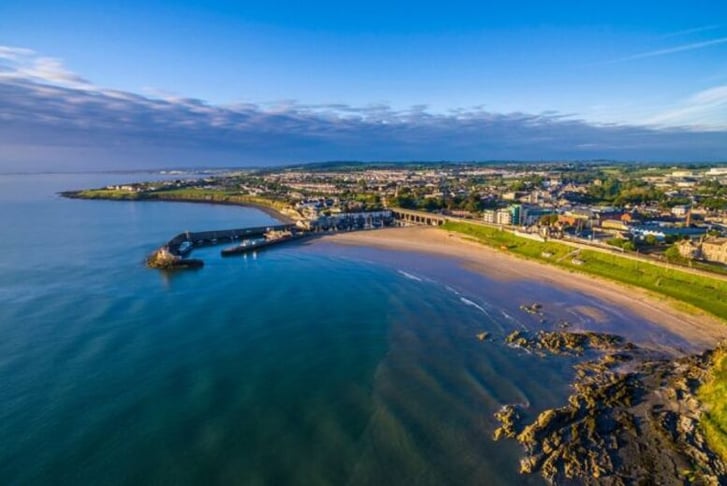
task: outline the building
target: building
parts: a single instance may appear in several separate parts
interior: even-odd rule
[[[506,225],[513,225],[513,219],[511,211],[508,209],[502,209],[497,211],[496,217],[497,219],[497,224]]]
[[[523,206],[520,210],[519,224],[523,225],[528,226],[532,225],[536,223],[544,216],[554,214],[557,212],[551,208],[545,208],[537,206]]]
[[[630,231],[633,236],[642,240],[650,235],[654,236],[658,241],[664,241],[667,237],[674,238],[683,238],[698,239],[706,234],[707,228],[689,227],[679,227],[662,224],[651,224],[636,225],[630,226]]]
[[[521,220],[521,211],[522,207],[519,205],[512,205],[508,208],[511,214],[511,218],[512,224],[517,225],[519,225]]]
[[[627,224],[620,219],[605,219],[600,221],[600,225],[602,229],[607,230],[628,231],[629,227]]]
[[[489,210],[484,210],[483,213],[483,221],[486,223],[492,224],[496,224],[497,220],[497,210],[491,209]]]
[[[526,193],[519,191],[509,191],[511,192],[506,192],[501,195],[502,199],[506,201],[513,201],[518,199],[524,195]]]
[[[486,223],[504,225],[512,225],[514,220],[513,215],[511,208],[503,208],[495,210],[485,210],[483,213],[483,221]]]
[[[448,213],[455,217],[467,219],[471,219],[475,216],[471,211],[463,210],[452,210]]]
[[[707,238],[701,242],[701,255],[705,260],[723,264],[727,264],[727,238]]]
[[[677,243],[677,248],[680,255],[684,258],[690,259],[694,259],[701,258],[700,244],[691,240],[683,240]]]
[[[559,226],[564,227],[576,227],[580,221],[586,221],[575,217],[564,214],[559,214],[557,222]]]

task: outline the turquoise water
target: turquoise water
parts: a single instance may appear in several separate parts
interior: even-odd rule
[[[517,306],[537,294],[548,298],[557,313],[590,299],[520,282],[502,283],[465,271],[453,261],[317,242],[282,247],[253,256],[220,259],[217,247],[194,252],[207,263],[203,269],[167,275],[142,266],[144,256],[177,232],[264,225],[274,221],[258,210],[224,206],[65,200],[54,195],[56,191],[150,178],[126,175],[0,176],[0,437],[0,483],[5,484],[521,484],[538,480],[517,475],[519,449],[514,443],[492,443],[493,411],[506,402],[530,403],[532,414],[561,402],[567,393],[571,362],[563,359],[545,359],[512,350],[498,342],[480,343],[474,335],[489,330],[497,340],[512,329],[538,325],[517,313]],[[620,313],[608,316],[614,327],[634,318]]]

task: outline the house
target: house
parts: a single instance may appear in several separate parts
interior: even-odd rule
[[[600,221],[601,225],[601,228],[607,230],[628,231],[629,227],[625,222],[620,219],[605,219]]]
[[[701,242],[701,253],[703,258],[708,261],[724,264],[727,264],[727,238],[707,238]]]
[[[694,259],[701,258],[700,244],[691,240],[683,240],[677,243],[677,248],[680,255],[684,258],[690,259]]]

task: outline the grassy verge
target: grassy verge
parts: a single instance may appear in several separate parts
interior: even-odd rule
[[[727,321],[727,282],[674,269],[669,269],[656,265],[590,250],[577,250],[565,244],[551,241],[542,242],[520,237],[505,231],[473,224],[457,222],[449,222],[441,227],[446,230],[467,235],[486,245],[501,249],[516,255],[571,270],[594,275],[648,290],[654,293],[674,299],[712,314]]]
[[[692,262],[691,265],[692,267],[697,269],[724,275],[727,275],[727,267],[719,264],[713,264],[701,262]]]
[[[727,350],[718,347],[714,355],[710,379],[699,388],[698,396],[708,411],[703,414],[700,420],[706,439],[713,450],[727,460]]]

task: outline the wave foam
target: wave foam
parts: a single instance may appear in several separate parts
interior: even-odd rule
[[[490,317],[489,313],[485,310],[485,308],[474,302],[464,297],[460,297],[460,301],[467,305],[477,308],[479,310],[487,316]]]
[[[402,270],[398,270],[398,273],[409,279],[420,282],[424,281],[423,280],[422,278],[416,276]]]

